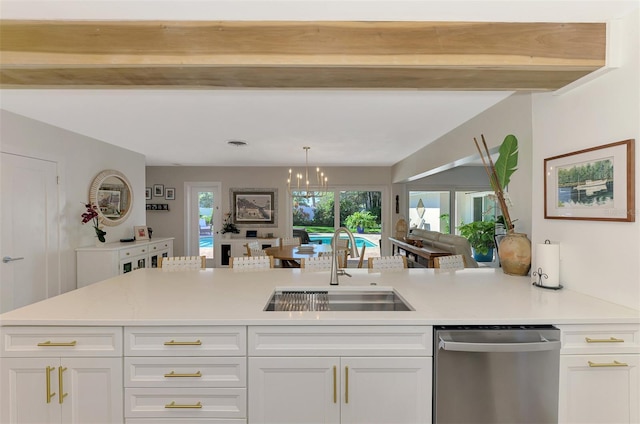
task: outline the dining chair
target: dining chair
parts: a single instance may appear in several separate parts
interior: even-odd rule
[[[294,246],[302,244],[301,243],[301,241],[299,237],[285,237],[280,239],[280,245],[283,246],[294,245]]]
[[[247,251],[246,255],[248,256],[252,256],[250,251],[261,250],[261,248],[260,244],[256,241],[252,241],[247,243],[244,246],[246,247]]]
[[[402,269],[408,267],[406,257],[404,256],[394,255],[396,256],[390,256],[374,257],[368,258],[368,269]]]
[[[434,258],[434,268],[437,268],[447,270],[457,270],[465,268],[465,261],[463,255],[452,255],[439,257]]]
[[[347,257],[346,252],[345,250],[345,254],[338,254],[337,256],[338,268],[347,268]],[[320,257],[328,257],[332,259],[333,252],[321,252],[317,255]]]
[[[158,268],[161,268],[166,271],[192,270],[205,269],[206,267],[206,256],[189,256],[187,257],[160,257],[158,260]]]
[[[364,258],[366,248],[366,244],[363,244],[362,248],[358,262],[357,268],[363,268]]]
[[[271,256],[253,256],[249,257],[229,257],[229,267],[235,269],[269,269],[274,267],[274,258]]]
[[[267,255],[264,249],[248,249],[247,257],[266,256],[270,256],[268,255]]]
[[[338,238],[335,242],[334,248],[340,250],[338,253],[338,264],[340,268],[347,268],[349,251],[350,251],[349,244],[350,243],[349,239],[344,239]]]
[[[331,255],[321,255],[313,257],[302,258],[300,264],[301,269],[309,271],[330,271],[332,259]]]

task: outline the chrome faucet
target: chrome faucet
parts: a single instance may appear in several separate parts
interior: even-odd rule
[[[339,285],[338,274],[338,265],[337,260],[338,250],[336,246],[336,241],[338,240],[340,232],[344,232],[348,235],[350,242],[351,248],[350,255],[355,258],[359,257],[359,254],[356,248],[356,244],[355,239],[351,231],[344,227],[340,227],[335,230],[331,244],[332,250],[331,275],[330,281],[330,285]],[[349,275],[343,270],[341,270],[343,274]]]

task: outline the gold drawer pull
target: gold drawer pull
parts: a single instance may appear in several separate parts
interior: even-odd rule
[[[51,391],[51,373],[55,370],[55,366],[47,366],[46,369],[46,403],[51,403],[51,399],[56,395],[56,393]]]
[[[63,404],[64,400],[64,398],[68,396],[68,393],[64,393],[63,384],[63,372],[67,370],[67,367],[63,367],[62,366],[58,367],[58,373],[59,393],[59,404]]]
[[[72,347],[76,346],[77,342],[76,340],[69,342],[53,342],[49,341],[43,342],[37,344],[38,347]]]
[[[200,340],[183,342],[177,342],[173,340],[166,342],[164,342],[164,345],[169,346],[183,346],[202,345],[202,343]]]
[[[610,339],[594,339],[587,337],[585,337],[586,342],[589,343],[617,343],[624,342],[624,339],[620,339],[613,337],[608,338]]]
[[[588,361],[589,367],[626,367],[629,365],[626,363],[620,362],[615,360],[611,363],[597,363],[590,361]]]
[[[334,404],[337,403],[337,368],[334,364],[333,369],[333,402]]]
[[[164,373],[164,377],[170,378],[171,377],[196,377],[198,378],[203,376],[200,371],[195,372],[197,373],[176,373],[173,371],[169,372],[171,373],[165,374]]]
[[[202,408],[202,406],[201,402],[197,402],[197,403],[192,405],[186,404],[176,404],[174,400],[169,404],[167,404],[163,407],[170,409],[198,409]]]

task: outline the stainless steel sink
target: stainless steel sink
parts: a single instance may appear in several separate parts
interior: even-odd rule
[[[413,311],[414,309],[392,289],[363,290],[349,289],[328,290],[322,289],[276,289],[263,310],[268,311]]]

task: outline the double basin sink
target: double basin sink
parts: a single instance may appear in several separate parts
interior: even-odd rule
[[[324,288],[318,289],[296,289],[292,288],[276,289],[271,296],[264,310],[269,311],[412,311],[414,310],[393,288],[381,288],[361,290],[355,289],[328,289]]]

